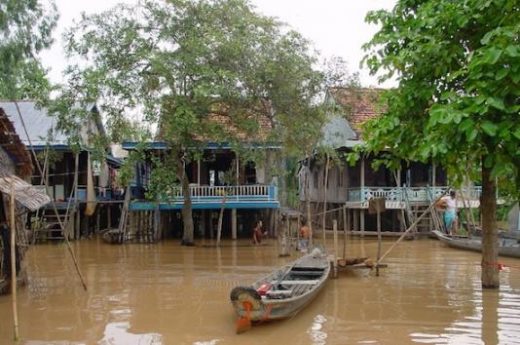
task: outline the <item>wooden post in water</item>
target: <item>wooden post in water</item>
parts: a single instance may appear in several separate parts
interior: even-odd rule
[[[384,212],[386,208],[386,202],[385,198],[373,198],[369,200],[369,213],[372,214],[377,213],[377,228],[378,242],[377,257],[376,272],[376,276],[379,276],[379,263],[381,255],[381,243],[382,239],[381,234],[381,212]]]
[[[17,303],[17,283],[16,274],[17,276],[16,267],[16,241],[15,206],[15,193],[14,182],[12,182],[11,187],[10,210],[10,228],[11,232],[10,237],[10,246],[11,268],[11,284],[12,306],[13,311],[14,333],[14,340],[18,342],[19,336],[18,322]]]
[[[377,214],[377,223],[378,243],[377,256],[377,260],[378,262],[381,255],[381,212],[378,207]],[[376,276],[379,276],[379,265],[380,264],[376,265]]]
[[[346,252],[347,234],[347,229],[348,225],[347,218],[347,211],[346,206],[343,206],[342,210],[343,212],[343,226],[344,226],[343,230],[344,234],[343,249],[343,253],[342,258],[346,258]]]
[[[328,176],[329,164],[330,160],[327,152],[326,159],[325,173],[324,182],[324,189],[323,206],[322,225],[323,241],[323,245],[325,249],[326,247],[326,230],[325,232],[326,224],[327,206],[328,190],[327,185],[328,187]]]
[[[337,221],[335,218],[333,221],[333,235],[334,249],[333,268],[333,277],[337,279],[338,273],[338,267],[337,263],[338,259],[338,228]]]
[[[74,221],[75,219],[74,225],[75,223],[74,229],[73,238],[77,240],[80,236],[80,214],[81,216],[79,198],[78,194],[79,166],[79,153],[78,151],[75,155],[75,166],[73,187],[74,189],[74,206],[75,210],[74,214],[75,216]]]

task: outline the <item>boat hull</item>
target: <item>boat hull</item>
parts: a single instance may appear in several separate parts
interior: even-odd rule
[[[237,315],[241,318],[246,318],[253,323],[274,320],[289,318],[295,315],[315,298],[323,288],[328,278],[330,271],[330,264],[325,254],[321,253],[319,257],[313,257],[311,253],[280,269],[259,280],[250,286],[244,287],[236,287],[231,291],[230,298]]]
[[[437,230],[431,232],[442,242],[446,244],[451,247],[479,252],[483,251],[482,250],[482,243],[480,237],[465,238],[455,237],[451,237],[444,234]],[[520,258],[520,244],[517,239],[502,238],[498,238],[498,252],[500,256]]]

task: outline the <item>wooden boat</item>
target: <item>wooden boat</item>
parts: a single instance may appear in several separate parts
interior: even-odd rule
[[[315,298],[327,281],[330,271],[330,264],[327,255],[323,249],[314,248],[310,253],[260,279],[248,287],[240,286],[236,287],[230,292],[230,297],[233,307],[240,318],[237,323],[237,332],[239,333],[250,328],[252,323],[288,318],[293,316]]]
[[[481,237],[477,236],[470,237],[453,236],[449,236],[437,230],[431,232],[441,241],[452,247],[480,252],[482,248],[482,244]],[[520,258],[520,241],[514,238],[500,237],[498,239],[498,251],[500,256],[515,257]]]
[[[118,229],[109,229],[102,234],[102,238],[106,243],[113,244],[122,244],[124,241],[124,234]]]

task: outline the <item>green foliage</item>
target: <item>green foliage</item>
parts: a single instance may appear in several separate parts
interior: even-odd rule
[[[146,0],[135,6],[121,5],[107,12],[86,17],[66,34],[67,52],[71,56],[89,60],[68,68],[69,83],[62,93],[68,104],[98,101],[114,138],[122,138],[118,126],[124,122],[122,115],[137,109],[143,122],[159,126],[161,138],[172,146],[184,151],[190,161],[199,150],[186,151],[188,147],[197,149],[201,136],[217,141],[237,142],[236,132],[245,133],[247,138],[281,141],[288,137],[285,127],[299,118],[302,111],[308,112],[321,85],[321,75],[312,68],[315,59],[308,51],[308,42],[295,32],[284,32],[282,26],[272,19],[255,13],[249,3],[243,0],[164,1]],[[266,114],[276,127],[269,138],[258,138],[259,122],[257,117]],[[228,125],[207,121],[209,113],[229,116],[236,131],[229,134]]]
[[[56,24],[57,18],[56,8],[52,0],[46,2],[34,0],[2,0],[0,4],[0,97],[8,99],[15,99],[32,98],[40,100],[46,99],[50,90],[50,85],[46,78],[46,73],[37,58],[37,54],[42,50],[50,46],[52,42],[51,34]]]
[[[70,56],[81,62],[70,66],[67,71],[68,83],[61,93],[62,102],[69,105],[96,102],[106,117],[109,133],[114,138],[123,138],[119,126],[126,123],[123,114],[136,113],[143,124],[159,128],[159,140],[166,141],[170,149],[162,163],[157,162],[149,197],[159,197],[165,183],[173,183],[173,171],[186,187],[187,181],[178,160],[181,155],[186,163],[201,157],[204,141],[228,142],[236,149],[242,162],[251,157],[260,162],[258,152],[247,153],[242,141],[292,142],[292,133],[305,126],[305,121],[313,116],[316,107],[312,105],[321,89],[322,74],[314,70],[315,57],[309,52],[309,43],[298,34],[284,27],[273,19],[255,13],[248,0],[169,0],[143,0],[133,6],[119,5],[107,12],[85,17],[66,34],[66,50]],[[273,130],[266,138],[260,131],[261,116],[272,124]],[[61,106],[62,122],[77,115]],[[230,121],[209,121],[210,116],[227,117]],[[189,241],[194,229],[185,229],[185,240]],[[192,211],[184,209],[183,217],[189,217]]]
[[[461,181],[468,173],[468,167],[479,167],[481,160],[484,166],[492,169],[493,176],[508,176],[511,182],[520,187],[519,117],[520,105],[520,65],[518,57],[520,49],[520,11],[517,0],[482,1],[478,0],[451,1],[447,0],[430,0],[422,1],[400,0],[393,10],[372,12],[367,17],[367,21],[381,25],[381,29],[365,47],[368,53],[364,61],[374,74],[382,72],[381,80],[396,77],[400,86],[386,94],[387,111],[384,117],[368,123],[365,129],[368,150],[374,152],[391,151],[395,160],[402,159],[424,161],[432,159],[447,167],[451,175]]]

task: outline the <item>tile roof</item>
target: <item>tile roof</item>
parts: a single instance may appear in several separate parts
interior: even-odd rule
[[[265,142],[272,130],[272,123],[269,117],[264,111],[255,109],[244,113],[239,113],[231,114],[226,107],[220,107],[222,108],[207,115],[202,122],[202,130],[206,134],[196,133],[193,134],[193,139],[202,142],[217,142],[221,141],[218,132],[223,132],[224,138],[227,142],[229,137],[244,142]],[[164,135],[164,129],[161,125],[157,139],[161,140],[165,140]],[[239,120],[241,124],[240,127],[236,125]]]
[[[381,115],[384,111],[384,107],[379,102],[380,96],[383,89],[371,88],[331,88],[329,93],[335,103],[343,108],[345,118],[349,121],[350,125],[354,130],[358,136],[362,136],[362,124],[371,119]]]

